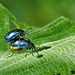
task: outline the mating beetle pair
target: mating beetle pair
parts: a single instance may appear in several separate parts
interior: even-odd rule
[[[14,54],[17,50],[19,51],[23,49],[24,48],[28,49],[27,50],[25,57],[26,57],[28,50],[32,49],[31,53],[32,51],[32,55],[33,55],[33,51],[36,50],[35,46],[34,45],[30,40],[22,38],[19,37],[22,36],[22,37],[25,36],[26,32],[32,28],[29,28],[28,30],[24,32],[23,30],[19,29],[13,30],[9,32],[5,35],[5,40],[3,41],[7,42],[11,42],[10,47],[10,49],[16,50],[14,53],[9,56],[8,57],[8,58]],[[37,53],[39,56],[38,52]]]

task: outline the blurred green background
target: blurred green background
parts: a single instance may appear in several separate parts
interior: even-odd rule
[[[0,4],[1,2],[7,9],[8,7],[8,10],[12,12],[17,18],[19,21],[24,22],[29,25],[31,25],[39,27],[39,26],[43,26],[49,23],[55,19],[61,16],[63,16],[67,17],[71,20],[75,21],[75,0],[0,0]]]

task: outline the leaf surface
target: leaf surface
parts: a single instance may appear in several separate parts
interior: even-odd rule
[[[36,57],[37,53],[35,51],[34,54],[35,56],[33,57],[30,52],[28,54],[26,58],[25,57],[24,58],[25,54],[26,50],[24,48],[23,51],[25,51],[25,52],[20,52],[13,54],[15,55],[9,58],[6,57],[11,54],[12,54],[12,50],[9,50],[9,43],[5,43],[4,41],[4,37],[7,32],[13,29],[19,28],[20,29],[26,30],[27,29],[31,27],[27,25],[27,24],[19,22],[9,11],[0,4],[0,75],[59,75],[57,74],[66,75],[71,75],[71,72],[74,71],[75,71],[75,23],[70,21],[70,20],[64,17],[61,17],[57,19],[51,23],[41,28],[33,27],[31,28],[33,29],[28,32],[30,36],[25,36],[29,38],[31,36],[32,39],[30,40],[35,44],[33,45],[38,46],[41,42],[41,44],[38,50],[39,54],[43,55],[43,57],[39,58]],[[15,26],[12,26],[13,25]]]

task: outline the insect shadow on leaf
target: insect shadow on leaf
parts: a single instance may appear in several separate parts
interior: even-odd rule
[[[42,50],[51,48],[51,46],[44,46],[39,48],[38,48],[37,52],[42,51]],[[36,57],[39,58],[43,57],[44,56],[40,54],[40,55]]]
[[[44,49],[48,49],[52,47],[53,46],[44,46],[42,47],[41,47],[37,50],[38,52],[44,50]]]
[[[75,74],[75,70],[73,70],[72,69],[71,74]]]

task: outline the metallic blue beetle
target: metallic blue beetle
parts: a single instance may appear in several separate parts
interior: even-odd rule
[[[13,43],[10,44],[10,49],[16,50],[14,53],[9,56],[8,57],[8,58],[14,54],[17,50],[19,51],[25,48],[27,49],[27,51],[25,57],[26,57],[28,50],[32,49],[31,53],[32,51],[32,55],[33,55],[33,51],[37,50],[36,49],[34,45],[30,40],[26,39],[20,38],[20,41],[19,39],[15,39]],[[38,52],[37,53],[39,56]]]
[[[23,30],[19,29],[13,30],[9,32],[5,35],[5,40],[3,41],[7,42],[14,41],[15,38],[19,38],[19,36],[24,36],[29,29],[32,29],[30,28],[24,32]]]

